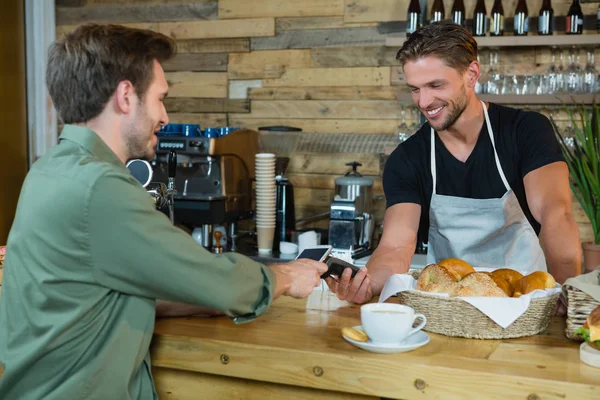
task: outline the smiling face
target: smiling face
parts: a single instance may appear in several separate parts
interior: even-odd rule
[[[135,158],[150,160],[155,157],[155,149],[157,142],[156,132],[158,132],[161,126],[168,124],[168,118],[163,101],[167,94],[168,90],[168,85],[162,67],[155,59],[153,67],[153,78],[145,94],[143,100],[136,96],[135,106],[127,128],[124,135],[125,146],[128,153],[128,159],[137,159]]]
[[[439,58],[432,56],[428,56],[411,61],[407,61],[404,65],[404,69],[407,85],[411,89],[413,101],[425,116],[432,127],[437,131],[444,131],[453,126],[467,107],[470,92],[474,86],[469,84],[472,80],[468,70],[463,73],[447,65]]]

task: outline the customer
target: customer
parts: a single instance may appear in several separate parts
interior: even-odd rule
[[[163,100],[167,96],[168,86],[161,64],[175,55],[173,40],[154,32],[111,25],[86,25],[78,28],[50,47],[47,74],[47,83],[51,97],[65,125],[58,144],[33,165],[23,185],[14,222],[9,236],[0,306],[0,387],[0,399],[100,399],[157,399],[151,375],[149,347],[153,332],[157,298],[201,306],[224,313],[238,323],[251,321],[267,310],[273,299],[281,295],[305,298],[320,281],[319,276],[327,269],[324,264],[305,259],[267,267],[238,254],[213,255],[200,246],[187,234],[172,225],[167,217],[156,210],[150,197],[125,167],[126,160],[137,158],[152,159],[157,141],[155,134],[168,120]],[[176,305],[164,307],[172,314],[178,314]],[[199,312],[185,305],[186,312]]]

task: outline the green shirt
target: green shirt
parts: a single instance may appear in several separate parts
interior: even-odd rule
[[[5,369],[0,381],[0,399],[69,399],[157,399],[150,371],[149,347],[154,327],[156,298],[200,305],[223,311],[237,323],[250,321],[265,311],[272,301],[274,277],[268,268],[241,255],[232,253],[215,255],[207,251],[156,209],[151,198],[118,158],[92,130],[67,124],[60,137],[60,142],[33,165],[23,185],[14,222],[8,240],[0,304],[0,363]]]

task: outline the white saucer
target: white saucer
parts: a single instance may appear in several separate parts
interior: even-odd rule
[[[583,342],[580,346],[580,360],[584,363],[593,367],[600,368],[600,350],[597,350],[589,346],[587,342]]]
[[[418,331],[418,332],[408,337],[404,342],[396,344],[384,344],[374,343],[370,340],[366,342],[362,342],[356,341],[344,335],[343,336],[346,341],[366,351],[383,354],[400,353],[411,351],[423,346],[429,343],[430,337],[424,331]],[[362,325],[355,326],[352,328],[363,330]]]

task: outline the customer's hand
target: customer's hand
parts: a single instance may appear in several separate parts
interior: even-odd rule
[[[371,280],[366,268],[362,267],[356,274],[354,278],[351,278],[352,271],[349,267],[345,269],[341,277],[329,277],[325,279],[331,291],[337,294],[339,299],[361,304],[368,302],[373,296],[373,291],[371,285]]]
[[[275,264],[270,266],[276,276],[276,283],[275,298],[282,294],[296,298],[304,298],[311,294],[315,287],[319,285],[321,281],[320,276],[327,271],[328,266],[324,263],[308,259],[299,259],[290,262],[279,264]]]

